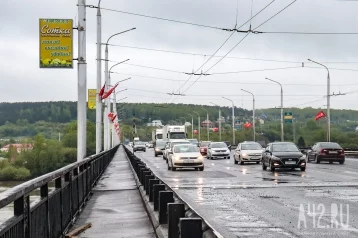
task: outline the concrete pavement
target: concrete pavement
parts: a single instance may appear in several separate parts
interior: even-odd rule
[[[82,212],[73,229],[90,222],[92,223],[92,227],[81,233],[78,237],[86,238],[91,237],[116,238],[120,237],[125,238],[133,237],[140,238],[149,238],[156,237],[154,231],[144,207],[131,169],[123,148],[120,147],[109,166],[96,186],[93,190],[93,195]]]
[[[228,160],[205,160],[205,171],[168,171],[165,161],[161,157],[154,157],[154,150],[150,149],[146,152],[136,152],[137,156],[144,160],[156,175],[170,186],[204,218],[225,237],[309,237],[358,237],[358,160],[352,159],[346,159],[345,165],[323,163],[319,164],[308,163],[306,172],[286,170],[280,170],[276,172],[263,171],[261,165],[253,164],[235,165],[232,158]]]

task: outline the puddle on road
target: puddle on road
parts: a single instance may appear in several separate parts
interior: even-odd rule
[[[286,181],[280,180],[273,178],[262,178],[262,181],[272,181],[276,183],[274,184],[280,184],[285,183],[294,182],[296,181]],[[258,178],[260,177],[255,177]]]

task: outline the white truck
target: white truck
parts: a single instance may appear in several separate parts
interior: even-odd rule
[[[134,142],[139,142],[139,137],[134,137]]]
[[[154,129],[152,132],[152,142],[154,142],[159,139],[163,139],[163,129]]]
[[[185,130],[185,125],[181,126],[167,125],[163,127],[163,132],[162,130],[163,138],[164,140],[179,139],[186,139],[187,137]]]

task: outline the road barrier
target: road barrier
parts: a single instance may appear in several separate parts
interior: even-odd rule
[[[57,170],[21,184],[0,194],[0,209],[12,203],[13,203],[14,216],[10,218],[0,225],[0,238],[15,238],[64,237],[68,230],[74,223],[74,222],[90,197],[92,188],[96,183],[109,164],[118,148],[117,146],[109,150],[96,155],[91,156],[79,162],[74,163]],[[31,194],[40,188],[40,199],[34,202],[30,200]],[[49,185],[53,180],[55,185],[54,189],[50,192]]]
[[[202,237],[209,238],[224,238],[216,230],[191,207],[169,186],[154,174],[151,170],[141,159],[137,157],[125,146],[124,147],[128,158],[133,168],[139,189],[141,193],[145,207],[152,223],[153,227],[156,231],[157,237],[180,238],[198,238]]]

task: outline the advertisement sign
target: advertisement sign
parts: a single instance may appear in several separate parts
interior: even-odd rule
[[[95,109],[96,107],[96,89],[88,89],[88,108],[91,109]]]
[[[292,121],[293,117],[292,112],[285,112],[284,115],[284,120],[285,124],[292,124]]]
[[[39,22],[40,63],[40,68],[73,68],[73,19],[40,19]]]

